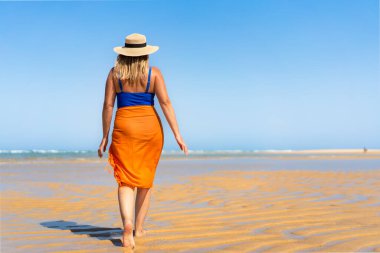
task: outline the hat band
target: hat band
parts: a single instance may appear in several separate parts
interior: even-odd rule
[[[136,44],[131,44],[125,43],[125,46],[123,47],[132,48],[137,48],[146,47],[146,43]]]

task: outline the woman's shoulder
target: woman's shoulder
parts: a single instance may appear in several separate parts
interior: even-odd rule
[[[109,70],[109,75],[115,79],[116,79],[120,76],[117,74],[117,71],[114,66]]]
[[[111,78],[111,80],[114,76],[115,78],[114,67],[113,67],[109,70],[108,74],[108,78]]]
[[[113,76],[115,73],[115,69],[113,66],[109,71],[109,73],[108,74]]]
[[[156,66],[152,66],[152,77],[151,77],[155,87],[162,84],[164,79],[162,74],[160,68],[159,68]]]
[[[155,75],[162,75],[160,68],[156,66],[151,66],[152,70],[152,74]]]

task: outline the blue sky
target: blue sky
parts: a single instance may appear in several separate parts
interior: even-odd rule
[[[125,36],[134,32],[146,34],[149,44],[160,46],[160,50],[151,56],[151,64],[161,69],[174,107],[181,133],[191,150],[260,149],[363,148],[380,148],[379,11],[378,1],[334,0],[186,1],[153,0],[149,1],[125,1],[17,2],[0,2],[0,70],[2,121],[0,125],[0,149],[97,149],[102,135],[101,115],[106,77],[116,58],[113,47],[123,45]],[[165,150],[179,150],[156,97],[155,103],[165,129]]]

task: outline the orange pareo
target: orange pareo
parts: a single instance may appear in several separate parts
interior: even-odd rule
[[[158,164],[162,151],[164,143],[164,135],[161,120],[153,105],[139,105],[135,106],[127,106],[117,109],[112,136],[112,140],[108,154],[108,162],[113,167],[114,173],[114,177],[119,186],[127,186],[133,188],[152,188],[155,176],[156,168]]]

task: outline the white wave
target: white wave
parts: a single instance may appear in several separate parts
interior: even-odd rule
[[[29,150],[0,150],[0,154],[59,154],[64,153],[62,154],[78,153],[82,153],[80,154],[86,153],[97,152],[94,150],[95,151],[87,150],[58,150],[52,149],[48,150],[38,149],[33,149]]]
[[[289,152],[293,152],[293,150],[255,150],[255,152],[263,152],[274,153],[278,153],[285,152],[285,153]]]
[[[60,151],[56,150],[45,150],[33,149],[32,152],[35,153],[47,154],[50,153],[60,153]]]
[[[17,154],[28,153],[32,152],[29,150],[0,150],[0,153],[7,154]]]
[[[191,154],[206,154],[204,155],[211,154],[231,154],[248,153],[252,152],[253,151],[241,150],[238,149],[234,150],[188,150],[188,153]],[[184,152],[181,150],[163,150],[162,153],[165,154],[180,154]]]

